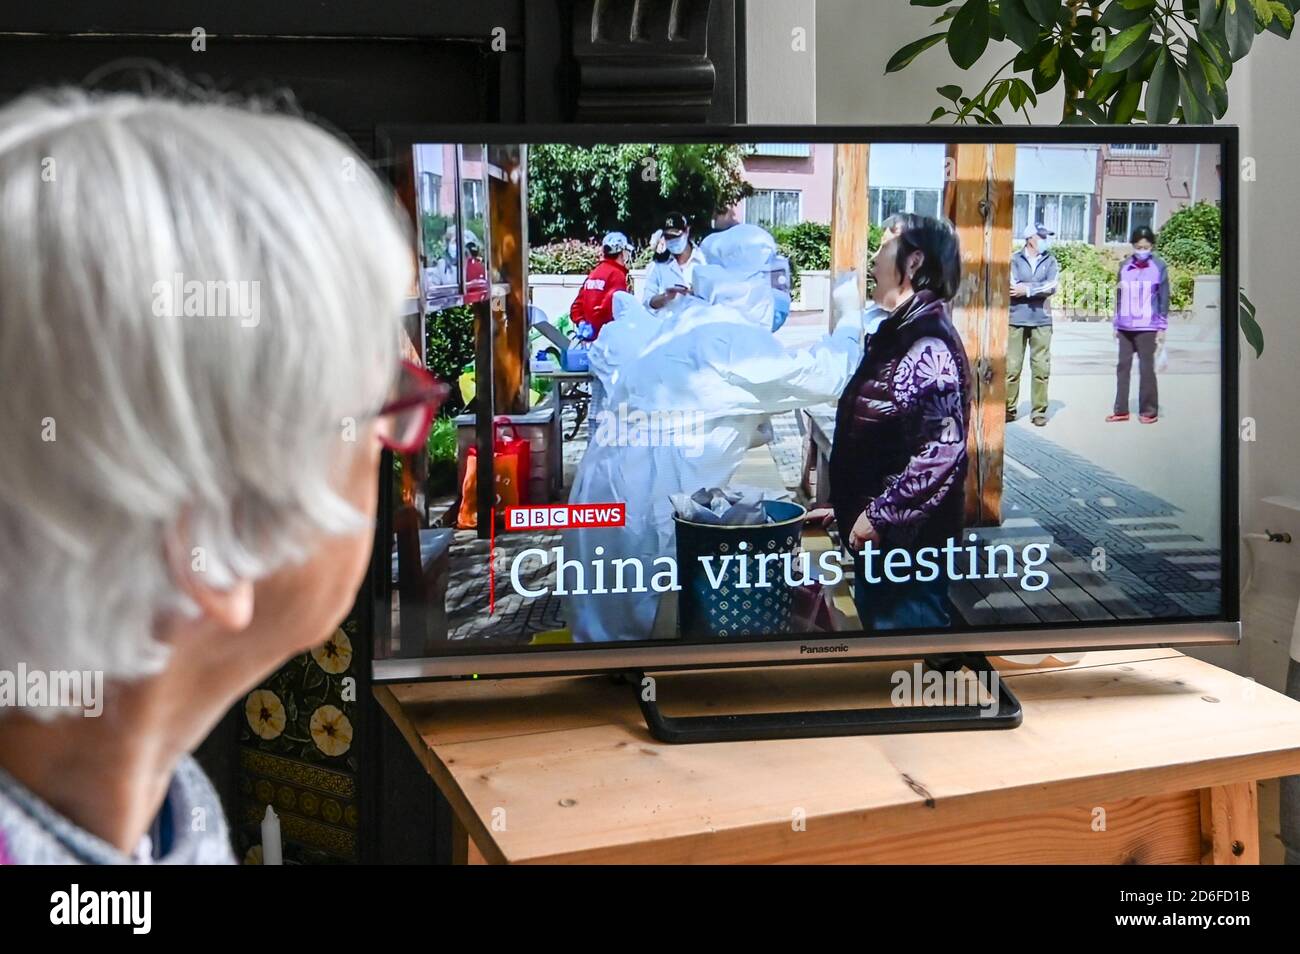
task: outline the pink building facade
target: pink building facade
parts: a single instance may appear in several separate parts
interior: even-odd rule
[[[1144,224],[1157,232],[1177,209],[1198,201],[1217,202],[1221,192],[1220,156],[1216,147],[1190,144],[1042,145],[1018,146],[1015,179],[1014,234],[1018,236],[1030,225],[1043,224],[1057,233],[1057,241],[1082,241],[1098,245],[1127,244],[1133,229]],[[738,219],[771,227],[789,226],[801,222],[829,223],[832,204],[834,147],[829,144],[758,144],[745,160],[746,177],[756,193],[736,207]],[[898,211],[939,215],[944,185],[945,147],[941,144],[880,143],[872,145],[869,172],[871,217],[877,224]]]

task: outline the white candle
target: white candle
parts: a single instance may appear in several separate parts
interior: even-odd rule
[[[262,861],[263,865],[283,865],[282,852],[280,822],[272,807],[268,804],[261,824],[263,856]]]

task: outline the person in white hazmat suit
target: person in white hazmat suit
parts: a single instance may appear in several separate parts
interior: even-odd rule
[[[575,643],[649,639],[661,594],[650,589],[654,574],[667,568],[657,557],[675,557],[672,494],[729,485],[747,450],[766,441],[761,435],[769,415],[836,399],[860,362],[863,319],[855,278],[841,283],[835,291],[836,329],[810,348],[788,352],[773,335],[789,308],[788,293],[774,291],[770,273],[778,259],[772,236],[755,225],[738,225],[701,243],[707,262],[694,270],[694,294],[656,316],[630,296],[621,292],[614,300],[615,317],[592,347],[590,367],[600,385],[601,401],[592,418],[590,444],[578,468],[570,503],[625,503],[625,527],[575,530],[563,534],[564,560],[582,565],[587,590],[594,588],[594,563],[604,561],[604,586],[611,589],[619,583],[613,561],[635,558],[645,570],[641,579],[631,565],[623,566],[622,587],[648,591],[577,595],[572,569],[558,582],[569,592],[567,614]]]

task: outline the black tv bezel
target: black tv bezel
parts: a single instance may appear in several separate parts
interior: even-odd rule
[[[433,656],[371,659],[374,683],[577,675],[632,670],[664,671],[899,659],[944,653],[1031,654],[1229,644],[1240,641],[1239,562],[1239,447],[1238,361],[1239,129],[1233,125],[1101,126],[1077,124],[1057,126],[799,125],[576,124],[554,125],[435,124],[382,126],[376,131],[381,163],[395,180],[415,143],[551,144],[588,145],[625,142],[989,143],[1102,145],[1120,143],[1193,144],[1219,146],[1221,161],[1222,260],[1220,272],[1221,497],[1220,530],[1222,613],[1210,616],[1081,622],[1047,627],[1013,623],[996,630],[931,632],[803,634],[707,642],[654,640],[518,647],[503,651],[487,647],[468,647]],[[379,542],[391,538],[390,516],[381,503]],[[389,566],[388,554],[376,548],[376,575]],[[812,652],[808,647],[845,644],[843,652]],[[387,614],[387,599],[376,609]]]

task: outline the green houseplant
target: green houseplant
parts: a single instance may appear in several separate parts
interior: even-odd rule
[[[1208,124],[1223,116],[1228,107],[1227,81],[1235,64],[1248,54],[1257,36],[1268,31],[1289,40],[1300,0],[961,0],[910,0],[912,6],[944,8],[934,22],[936,30],[901,47],[888,62],[886,73],[904,69],[926,50],[943,43],[957,66],[968,71],[984,57],[992,41],[1011,40],[1018,53],[998,66],[979,88],[969,93],[956,84],[937,88],[942,101],[931,114],[930,122],[1003,124],[1005,115],[1019,113],[1029,120],[1028,105],[1037,106],[1039,96],[1063,85],[1062,123],[1072,124],[1187,123]],[[1239,320],[1244,337],[1259,355],[1264,340],[1252,303],[1242,292]]]

